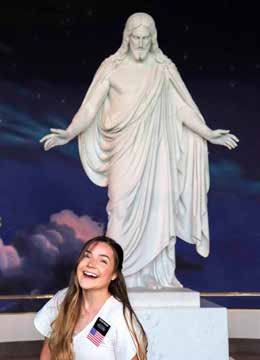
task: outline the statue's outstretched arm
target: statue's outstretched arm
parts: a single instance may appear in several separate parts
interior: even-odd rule
[[[87,101],[84,99],[78,111],[73,118],[70,124],[66,130],[58,129],[50,129],[51,133],[43,137],[39,142],[44,143],[44,148],[46,151],[56,146],[64,145],[80,134],[82,132],[86,130],[95,117],[99,109],[103,103],[105,99],[108,94],[110,88],[110,84],[108,78],[98,84],[92,92]]]
[[[197,114],[190,107],[183,105],[178,111],[178,116],[185,126],[206,140],[212,143],[225,146],[231,150],[238,146],[239,139],[235,135],[231,134],[229,130],[221,130],[223,129],[213,130],[211,129],[204,123],[199,119]]]
[[[73,118],[70,124],[67,129],[69,131],[71,139],[77,136],[81,133],[86,130],[95,117],[98,111],[102,105],[109,92],[110,87],[110,83],[108,79],[105,80],[98,84],[92,92],[90,96],[87,101],[84,99],[81,106],[78,111]]]

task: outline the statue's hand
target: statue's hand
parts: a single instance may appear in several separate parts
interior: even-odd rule
[[[44,150],[47,151],[56,146],[58,146],[63,145],[67,143],[72,139],[68,130],[56,129],[50,129],[51,133],[52,134],[49,134],[40,139],[40,143],[44,143]]]
[[[219,130],[213,130],[210,137],[208,139],[209,142],[213,144],[221,145],[225,146],[231,150],[232,149],[236,148],[238,145],[239,140],[235,135],[228,133],[231,131],[227,130],[217,129]]]

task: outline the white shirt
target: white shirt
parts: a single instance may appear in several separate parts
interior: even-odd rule
[[[75,356],[75,360],[84,360],[88,359],[93,360],[130,360],[136,355],[137,351],[133,340],[127,326],[123,313],[123,305],[112,296],[107,300],[91,322],[87,324],[84,329],[73,336],[73,348]],[[60,290],[51,300],[49,300],[37,314],[34,320],[34,324],[37,330],[45,337],[50,337],[51,331],[51,324],[58,314],[59,307],[65,296],[67,289]],[[109,324],[110,328],[99,346],[94,345],[87,337],[94,324],[99,317]]]

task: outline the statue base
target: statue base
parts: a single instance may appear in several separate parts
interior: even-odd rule
[[[143,325],[148,337],[148,360],[170,360],[174,359],[183,360],[228,360],[228,336],[227,309],[207,301],[198,302],[198,293],[188,289],[164,289],[160,290],[132,289],[129,292],[130,300],[139,318]],[[183,298],[183,304],[180,303]]]

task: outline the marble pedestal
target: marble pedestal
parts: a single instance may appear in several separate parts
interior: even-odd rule
[[[148,360],[228,360],[228,339],[227,310],[213,303],[205,301],[200,304],[198,301],[198,293],[192,291],[188,289],[179,289],[155,291],[141,291],[132,289],[129,292],[131,302],[146,331],[149,343]],[[183,298],[183,304],[179,303]]]

